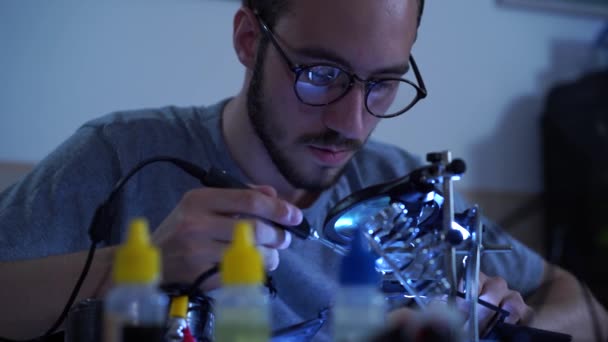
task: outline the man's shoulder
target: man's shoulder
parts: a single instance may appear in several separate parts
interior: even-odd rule
[[[353,159],[353,165],[362,178],[367,182],[382,182],[394,178],[403,176],[420,166],[422,162],[420,157],[402,148],[395,145],[370,139],[356,155]]]
[[[83,127],[87,127],[106,130],[137,129],[153,129],[186,128],[193,125],[200,125],[204,126],[210,122],[219,118],[221,111],[216,103],[210,106],[181,106],[171,105],[159,107],[152,107],[114,111],[91,120],[83,124]]]
[[[128,167],[143,159],[163,155],[168,155],[197,162],[202,164],[209,159],[218,158],[223,147],[220,128],[220,118],[224,102],[219,102],[210,106],[169,106],[118,111],[106,114],[83,124],[76,133],[72,145],[81,148],[89,147],[98,150],[104,148],[114,154],[124,167]]]

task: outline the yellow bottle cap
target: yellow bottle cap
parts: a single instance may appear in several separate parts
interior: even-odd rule
[[[147,219],[141,218],[135,218],[130,223],[126,243],[118,247],[115,256],[113,268],[113,279],[115,283],[150,283],[159,279],[161,265],[160,254],[157,248],[151,244]]]
[[[254,245],[253,230],[253,225],[250,221],[241,220],[236,223],[233,235],[233,240],[231,244],[225,252],[220,266],[221,278],[223,285],[256,285],[263,283],[264,271],[263,262],[261,254]]]
[[[189,300],[188,296],[184,295],[181,296],[173,297],[171,301],[170,307],[170,311],[169,316],[172,317],[180,317],[185,318],[187,315]]]

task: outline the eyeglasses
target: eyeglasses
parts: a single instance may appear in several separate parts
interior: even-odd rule
[[[325,106],[335,102],[345,96],[357,81],[362,82],[365,87],[365,107],[371,115],[382,118],[394,117],[404,113],[410,109],[420,100],[427,96],[427,91],[414,58],[410,55],[409,60],[418,85],[404,78],[381,78],[363,79],[353,73],[334,65],[320,63],[310,64],[294,64],[280,46],[274,35],[256,11],[254,12],[262,30],[269,39],[295,75],[294,90],[297,97],[302,103],[313,106]]]

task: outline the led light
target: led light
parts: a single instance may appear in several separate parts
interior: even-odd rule
[[[452,229],[457,230],[462,234],[463,240],[467,240],[470,236],[470,232],[455,221],[452,221]]]
[[[334,226],[337,229],[344,227],[350,227],[353,225],[353,221],[351,218],[345,217],[341,217],[341,218],[337,220]]]

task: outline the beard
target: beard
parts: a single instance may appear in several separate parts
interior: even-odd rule
[[[247,94],[247,109],[249,118],[256,133],[267,150],[272,161],[284,178],[294,187],[310,191],[322,191],[334,185],[344,172],[345,166],[337,168],[333,167],[318,167],[314,165],[303,165],[285,150],[281,148],[279,142],[285,139],[287,127],[282,127],[276,119],[281,114],[275,112],[263,101],[264,97],[263,87],[264,83],[264,63],[268,39],[263,39],[259,46],[258,52]],[[304,135],[296,139],[295,143],[303,146],[307,144],[316,144],[322,146],[335,146],[346,150],[357,151],[365,143],[358,140],[346,138],[334,130],[328,129],[320,133]]]

